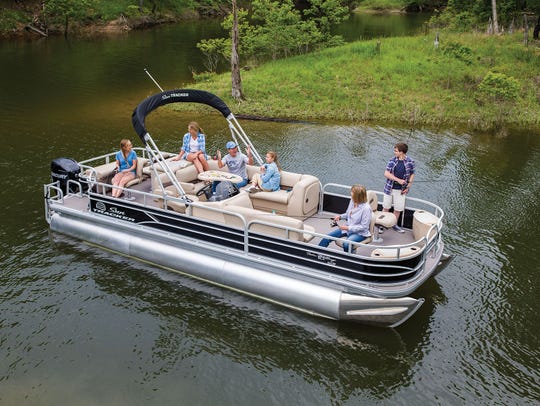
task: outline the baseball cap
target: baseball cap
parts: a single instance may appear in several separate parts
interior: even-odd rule
[[[230,141],[226,143],[226,149],[231,149],[237,147],[237,144],[235,142],[231,141]]]

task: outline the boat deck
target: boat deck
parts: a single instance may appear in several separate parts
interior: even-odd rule
[[[385,229],[381,235],[377,229],[375,231],[377,238],[368,244],[374,248],[381,247],[405,245],[412,244],[415,240],[411,229],[403,228],[404,232],[400,234],[392,229]],[[149,177],[140,183],[132,186],[118,199],[143,205],[147,207],[161,208],[161,203],[149,198],[145,198],[146,195],[151,193],[151,182]],[[333,229],[330,224],[332,219],[337,213],[321,211],[303,220],[305,225],[313,227],[316,233],[322,234],[326,234]],[[68,207],[77,210],[84,211],[88,211],[89,207],[89,197],[86,195],[68,194],[64,200],[64,204]],[[317,245],[323,237],[316,236],[308,242],[308,244]],[[330,244],[328,250],[343,251],[343,249],[335,244]],[[111,198],[110,190],[103,194]],[[247,193],[244,188],[240,193]],[[271,211],[267,211],[269,215],[272,215]],[[199,187],[203,187],[202,183]]]

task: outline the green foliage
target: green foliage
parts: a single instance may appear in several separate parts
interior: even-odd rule
[[[473,61],[473,55],[472,50],[470,47],[454,42],[448,42],[443,48],[443,54],[454,58],[463,62],[468,65],[471,65]]]
[[[197,48],[202,52],[205,57],[205,61],[204,64],[207,70],[212,73],[215,73],[219,62],[223,59],[229,59],[231,52],[231,40],[224,38],[218,38],[216,39],[203,39],[197,44]]]
[[[305,53],[318,49],[330,46],[342,45],[343,41],[341,37],[332,35],[332,27],[348,17],[348,8],[341,3],[347,3],[337,0],[310,0],[309,7],[302,12],[295,8],[293,0],[254,0],[251,5],[251,14],[241,8],[238,13],[240,42],[239,47],[239,54],[244,59],[262,60],[282,58]],[[230,14],[224,19],[223,27],[230,32],[232,25],[232,18]],[[207,53],[211,51],[208,43],[203,44]],[[225,58],[228,54],[222,53]]]
[[[309,2],[310,6],[303,13],[305,18],[314,22],[317,28],[323,36],[325,40],[332,38],[331,31],[333,27],[348,18],[348,8],[344,6],[340,0],[312,0]]]
[[[26,17],[23,13],[16,10],[12,10],[7,8],[0,8],[0,31],[10,31],[16,29],[17,24],[21,24],[27,21]]]
[[[69,19],[81,19],[89,14],[90,8],[93,6],[94,0],[47,0],[44,5],[44,10],[49,19],[53,21],[60,22],[66,21]]]
[[[431,20],[433,24],[462,32],[468,31],[472,29],[479,29],[484,30],[489,20],[492,16],[492,5],[490,0],[447,0],[447,6],[442,13]],[[497,0],[497,12],[499,25],[508,25],[513,21],[522,20],[522,12],[540,12],[540,0]]]
[[[125,18],[126,17],[131,18],[135,17],[139,17],[151,14],[150,10],[144,6],[141,10],[138,5],[128,5],[124,11]]]
[[[516,100],[520,93],[520,83],[514,78],[501,73],[490,71],[484,77],[478,86],[478,90],[482,93],[490,97],[499,102],[505,101]]]
[[[385,10],[400,10],[405,8],[408,2],[407,0],[363,0],[359,2],[362,9]]]
[[[275,59],[301,53],[304,48],[309,48],[315,38],[319,38],[314,21],[303,21],[300,12],[294,8],[293,0],[286,0],[282,2],[267,0],[254,0],[252,4],[253,10],[252,20],[253,24],[245,33],[245,37],[241,37],[241,41],[245,41],[250,55],[266,56]]]
[[[488,131],[501,126],[519,126],[540,128],[540,100],[538,93],[540,54],[536,47],[523,47],[521,34],[498,36],[443,33],[440,38],[441,44],[454,43],[470,49],[474,56],[472,64],[466,64],[454,57],[449,57],[433,47],[433,35],[378,39],[356,42],[290,58],[273,61],[242,72],[242,84],[248,100],[237,106],[238,113],[307,120],[316,119],[370,123],[395,123],[418,126],[451,127],[462,126],[468,130]],[[223,74],[196,88],[212,89],[227,102],[234,103],[230,95],[230,74]],[[501,94],[501,98],[492,97],[479,89],[479,84],[493,68],[495,63],[497,72],[504,73],[510,80],[503,86],[489,85],[491,94]],[[489,96],[490,102],[481,102],[480,96]],[[380,53],[376,52],[377,42],[381,42]],[[489,83],[487,78],[482,88]]]

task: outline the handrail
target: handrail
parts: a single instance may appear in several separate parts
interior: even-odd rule
[[[237,230],[242,235],[243,253],[248,254],[252,248],[249,241],[253,236],[253,225],[260,224],[282,230],[286,239],[290,238],[292,232],[302,235],[309,235],[313,237],[328,238],[334,241],[338,240],[345,241],[343,237],[331,237],[323,234],[258,219],[254,219],[248,222],[242,214],[222,208],[209,206],[198,202],[188,202],[178,197],[145,192],[130,188],[131,193],[142,197],[142,202],[134,203],[145,208],[155,208],[148,199],[163,199],[165,206],[172,201],[183,203],[187,206],[185,218],[199,219],[191,215],[192,207],[199,207],[205,210],[220,212],[240,219],[241,225]],[[422,255],[421,261],[411,267],[388,263],[388,258],[377,258],[350,252],[354,248],[358,249],[362,245],[373,249],[375,245],[352,242],[346,255],[350,257],[351,266],[340,267],[336,266],[336,270],[341,268],[351,274],[362,276],[381,276],[380,274],[373,271],[369,272],[366,270],[358,271],[359,265],[367,266],[372,269],[393,269],[398,272],[386,273],[382,275],[387,278],[414,273],[421,269],[425,261],[424,256],[432,247],[438,239],[434,237],[429,240],[425,237],[420,240],[424,248],[418,252]],[[314,253],[319,253],[336,258],[337,251],[322,251],[316,246],[294,238],[294,243],[304,246],[309,249],[314,249]],[[381,247],[387,249],[396,249],[398,253],[396,260],[401,259],[400,251],[417,243],[418,241],[413,243]],[[104,191],[119,187],[101,182],[93,182],[93,186],[103,187]],[[433,225],[427,235],[434,233],[439,234],[439,223]],[[99,198],[103,195],[90,188],[88,194]],[[227,237],[212,233],[213,238],[227,240]],[[321,263],[315,257],[306,259],[314,263]],[[334,280],[337,276],[332,273],[329,279]],[[300,255],[293,252],[285,255],[294,256]],[[175,213],[173,217],[184,216],[179,213]],[[338,185],[338,187],[349,188],[344,185]],[[417,253],[410,258],[418,258]],[[278,240],[273,244],[281,244]],[[61,190],[55,187],[61,195]],[[284,240],[283,245],[288,244]]]

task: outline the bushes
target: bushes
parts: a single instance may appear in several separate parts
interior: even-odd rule
[[[479,91],[498,102],[516,100],[520,93],[520,83],[514,78],[501,73],[489,71],[478,86]]]
[[[473,61],[473,56],[472,49],[464,45],[460,44],[456,42],[450,42],[445,46],[443,48],[443,53],[454,58],[463,62],[468,65],[471,65]]]

